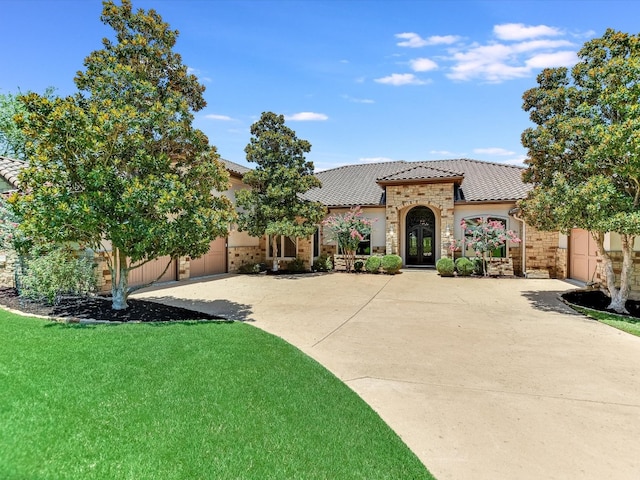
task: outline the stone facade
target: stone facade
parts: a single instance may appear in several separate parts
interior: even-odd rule
[[[262,255],[260,246],[250,246],[248,247],[228,247],[227,254],[227,268],[229,273],[237,273],[239,268],[244,264],[257,263],[264,262],[264,258]]]
[[[629,298],[635,300],[640,300],[640,251],[633,251],[632,258],[633,268],[631,273]],[[621,251],[611,251],[609,254],[613,263],[614,272],[616,276],[616,286],[619,286],[622,267],[623,255]],[[601,288],[606,288],[606,275],[604,271],[604,263],[600,257],[597,262],[596,273],[594,279],[596,283]]]
[[[15,287],[15,272],[18,260],[18,257],[16,252],[12,250],[8,251],[4,251],[0,252],[0,287]]]
[[[446,244],[449,240],[446,233],[447,227],[452,228],[454,223],[454,184],[449,182],[438,183],[391,185],[386,187],[386,254],[402,254],[404,239],[402,235],[404,217],[411,208],[417,206],[425,206],[433,210],[436,218],[436,228],[440,233],[436,248],[436,258],[440,257],[441,246]]]
[[[558,264],[558,260],[563,257],[559,252],[559,232],[546,232],[538,230],[531,226],[527,225],[526,229],[525,250],[525,264],[526,271],[531,271],[548,270],[550,278],[566,278],[566,259],[563,266]],[[565,252],[564,257],[567,257]]]

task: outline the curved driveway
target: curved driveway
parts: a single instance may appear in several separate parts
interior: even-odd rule
[[[173,283],[135,295],[248,321],[265,331],[278,335],[320,362],[358,393],[393,428],[439,480],[586,479],[640,480],[640,339],[575,314],[557,299],[557,295],[573,286],[556,280],[441,278],[433,271],[406,271],[397,276],[332,274],[293,276],[220,276],[197,282]]]

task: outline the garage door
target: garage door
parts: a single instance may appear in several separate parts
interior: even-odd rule
[[[572,229],[570,236],[570,278],[584,282],[591,282],[594,278],[597,262],[597,248],[596,243],[588,231],[581,229]]]
[[[192,278],[215,274],[226,273],[226,258],[227,254],[226,249],[226,238],[222,237],[223,238],[218,238],[211,242],[209,252],[199,258],[195,259],[192,258],[190,264],[190,278]]]
[[[163,272],[169,262],[171,262],[167,270],[157,282],[163,282],[175,280],[177,279],[177,274],[176,261],[169,258],[171,257],[165,256],[151,261],[138,268],[131,271],[129,275],[129,285],[134,286],[148,283],[157,279],[159,275]]]

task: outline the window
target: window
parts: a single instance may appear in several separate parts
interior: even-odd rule
[[[371,242],[370,235],[368,235],[361,241],[360,241],[356,251],[356,255],[370,255],[371,253]]]
[[[463,219],[467,225],[472,225],[474,226],[485,221],[487,222],[491,221],[495,221],[501,223],[506,230],[507,224],[506,219],[498,217],[471,217]],[[494,258],[505,258],[507,255],[507,247],[506,242],[504,245],[494,250],[489,255]],[[468,235],[464,235],[465,241],[465,245],[464,252],[465,256],[474,256],[475,252],[470,248],[466,245]]]
[[[277,236],[278,246],[278,258],[295,258],[297,255],[297,243],[295,237],[281,236]],[[268,248],[268,258],[273,258],[272,236],[267,236]]]
[[[320,253],[320,232],[319,228],[317,228],[314,233],[313,238],[313,258],[319,257]]]

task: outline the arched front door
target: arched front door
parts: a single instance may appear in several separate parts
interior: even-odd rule
[[[426,207],[419,206],[411,209],[408,213],[406,219],[406,265],[435,265],[435,216],[432,210]]]

